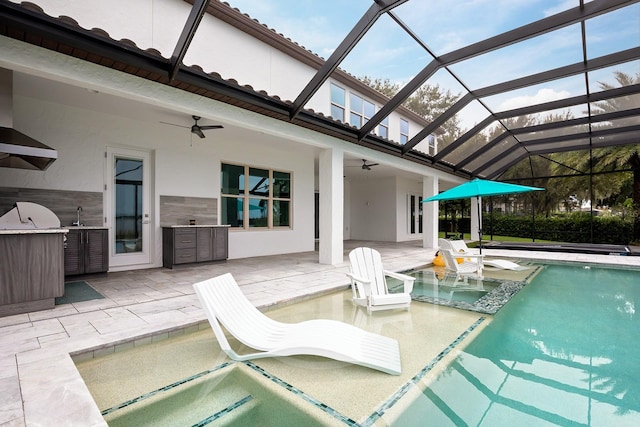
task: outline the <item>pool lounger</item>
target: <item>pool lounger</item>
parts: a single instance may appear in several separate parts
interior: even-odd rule
[[[488,266],[500,269],[512,270],[516,271],[520,271],[529,269],[529,267],[525,266],[518,265],[518,264],[511,261],[500,259],[483,259],[483,264],[485,267]]]
[[[226,274],[194,284],[195,291],[202,304],[210,324],[222,349],[231,359],[239,361],[278,356],[305,355],[321,356],[363,366],[397,376],[401,373],[401,362],[398,342],[394,339],[365,331],[357,327],[340,321],[324,319],[315,319],[293,324],[278,322],[264,315],[245,297],[231,274]],[[261,352],[243,355],[237,354],[229,345],[221,326],[242,343]]]
[[[500,259],[485,259],[483,255],[470,253],[468,248],[464,240],[453,240],[439,239],[439,249],[451,249],[456,255],[465,256],[463,257],[471,256],[475,258],[477,263],[478,258],[480,259],[483,267],[488,266],[500,269],[519,271],[528,269],[528,267],[519,265],[511,261]]]

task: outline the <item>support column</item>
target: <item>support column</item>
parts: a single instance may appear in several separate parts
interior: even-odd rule
[[[325,149],[320,153],[319,160],[319,264],[337,265],[343,262],[343,216],[344,204],[343,151],[338,149]]]
[[[423,248],[438,248],[438,224],[439,202],[428,202],[423,204]],[[438,194],[438,177],[426,176],[423,179],[423,196],[425,199],[434,195]]]

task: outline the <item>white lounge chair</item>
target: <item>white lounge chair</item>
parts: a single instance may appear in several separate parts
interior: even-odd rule
[[[352,250],[349,255],[351,272],[347,274],[351,281],[354,303],[366,307],[368,312],[382,310],[403,308],[409,310],[411,302],[411,292],[415,278],[404,274],[384,270],[380,254],[376,249],[360,247]],[[386,276],[403,281],[403,293],[389,293]]]
[[[401,362],[398,342],[394,339],[368,332],[349,324],[335,320],[317,319],[291,324],[276,321],[264,315],[245,297],[231,274],[227,273],[221,276],[206,280],[193,285],[221,348],[231,359],[239,361],[278,356],[305,355],[321,356],[363,366],[394,375],[401,374]],[[242,355],[237,354],[230,346],[222,327],[242,343],[261,352]]]
[[[484,266],[489,266],[500,269],[513,270],[525,270],[529,267],[522,266],[514,262],[502,259],[487,259],[483,257],[481,262],[482,262]],[[471,253],[464,240],[450,240],[449,243],[454,253],[459,253],[465,257],[476,257],[479,255]]]

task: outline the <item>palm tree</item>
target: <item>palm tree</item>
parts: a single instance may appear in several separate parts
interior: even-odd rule
[[[592,164],[595,171],[607,171],[621,169],[632,169],[633,175],[633,188],[632,195],[634,214],[634,224],[633,241],[640,242],[640,138],[637,144],[607,147],[593,150],[592,157]],[[632,96],[624,96],[595,103],[592,113],[597,114],[627,110],[637,106],[637,99]],[[634,76],[617,71],[613,73],[616,81],[622,87],[640,83],[640,72]],[[638,124],[637,118],[620,119],[618,125]],[[601,81],[598,86],[603,90],[614,89],[613,85]],[[612,125],[603,125],[604,128]]]

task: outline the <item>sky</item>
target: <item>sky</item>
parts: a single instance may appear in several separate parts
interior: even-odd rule
[[[579,0],[410,0],[392,10],[394,14],[413,31],[435,56],[443,54],[579,5]],[[467,93],[455,77],[461,80],[471,90],[573,63],[582,62],[583,58],[580,24],[576,24],[563,29],[452,65],[449,72],[440,70],[428,80],[427,84],[436,85],[455,94]],[[230,5],[323,58],[327,59],[372,4],[374,0],[226,0]],[[433,60],[433,56],[412,38],[391,18],[386,14],[381,16],[339,67],[357,77],[365,76],[390,80],[402,86]],[[640,45],[640,5],[635,5],[587,21],[587,56],[591,58]],[[559,99],[586,93],[585,78],[579,77],[545,84],[486,99],[486,104],[496,112],[529,104]],[[464,127],[469,128],[486,117],[487,111],[476,103],[460,114]],[[599,79],[611,79],[613,69],[594,74],[591,91]],[[640,65],[636,62],[619,66],[623,71],[635,74],[640,71]]]

